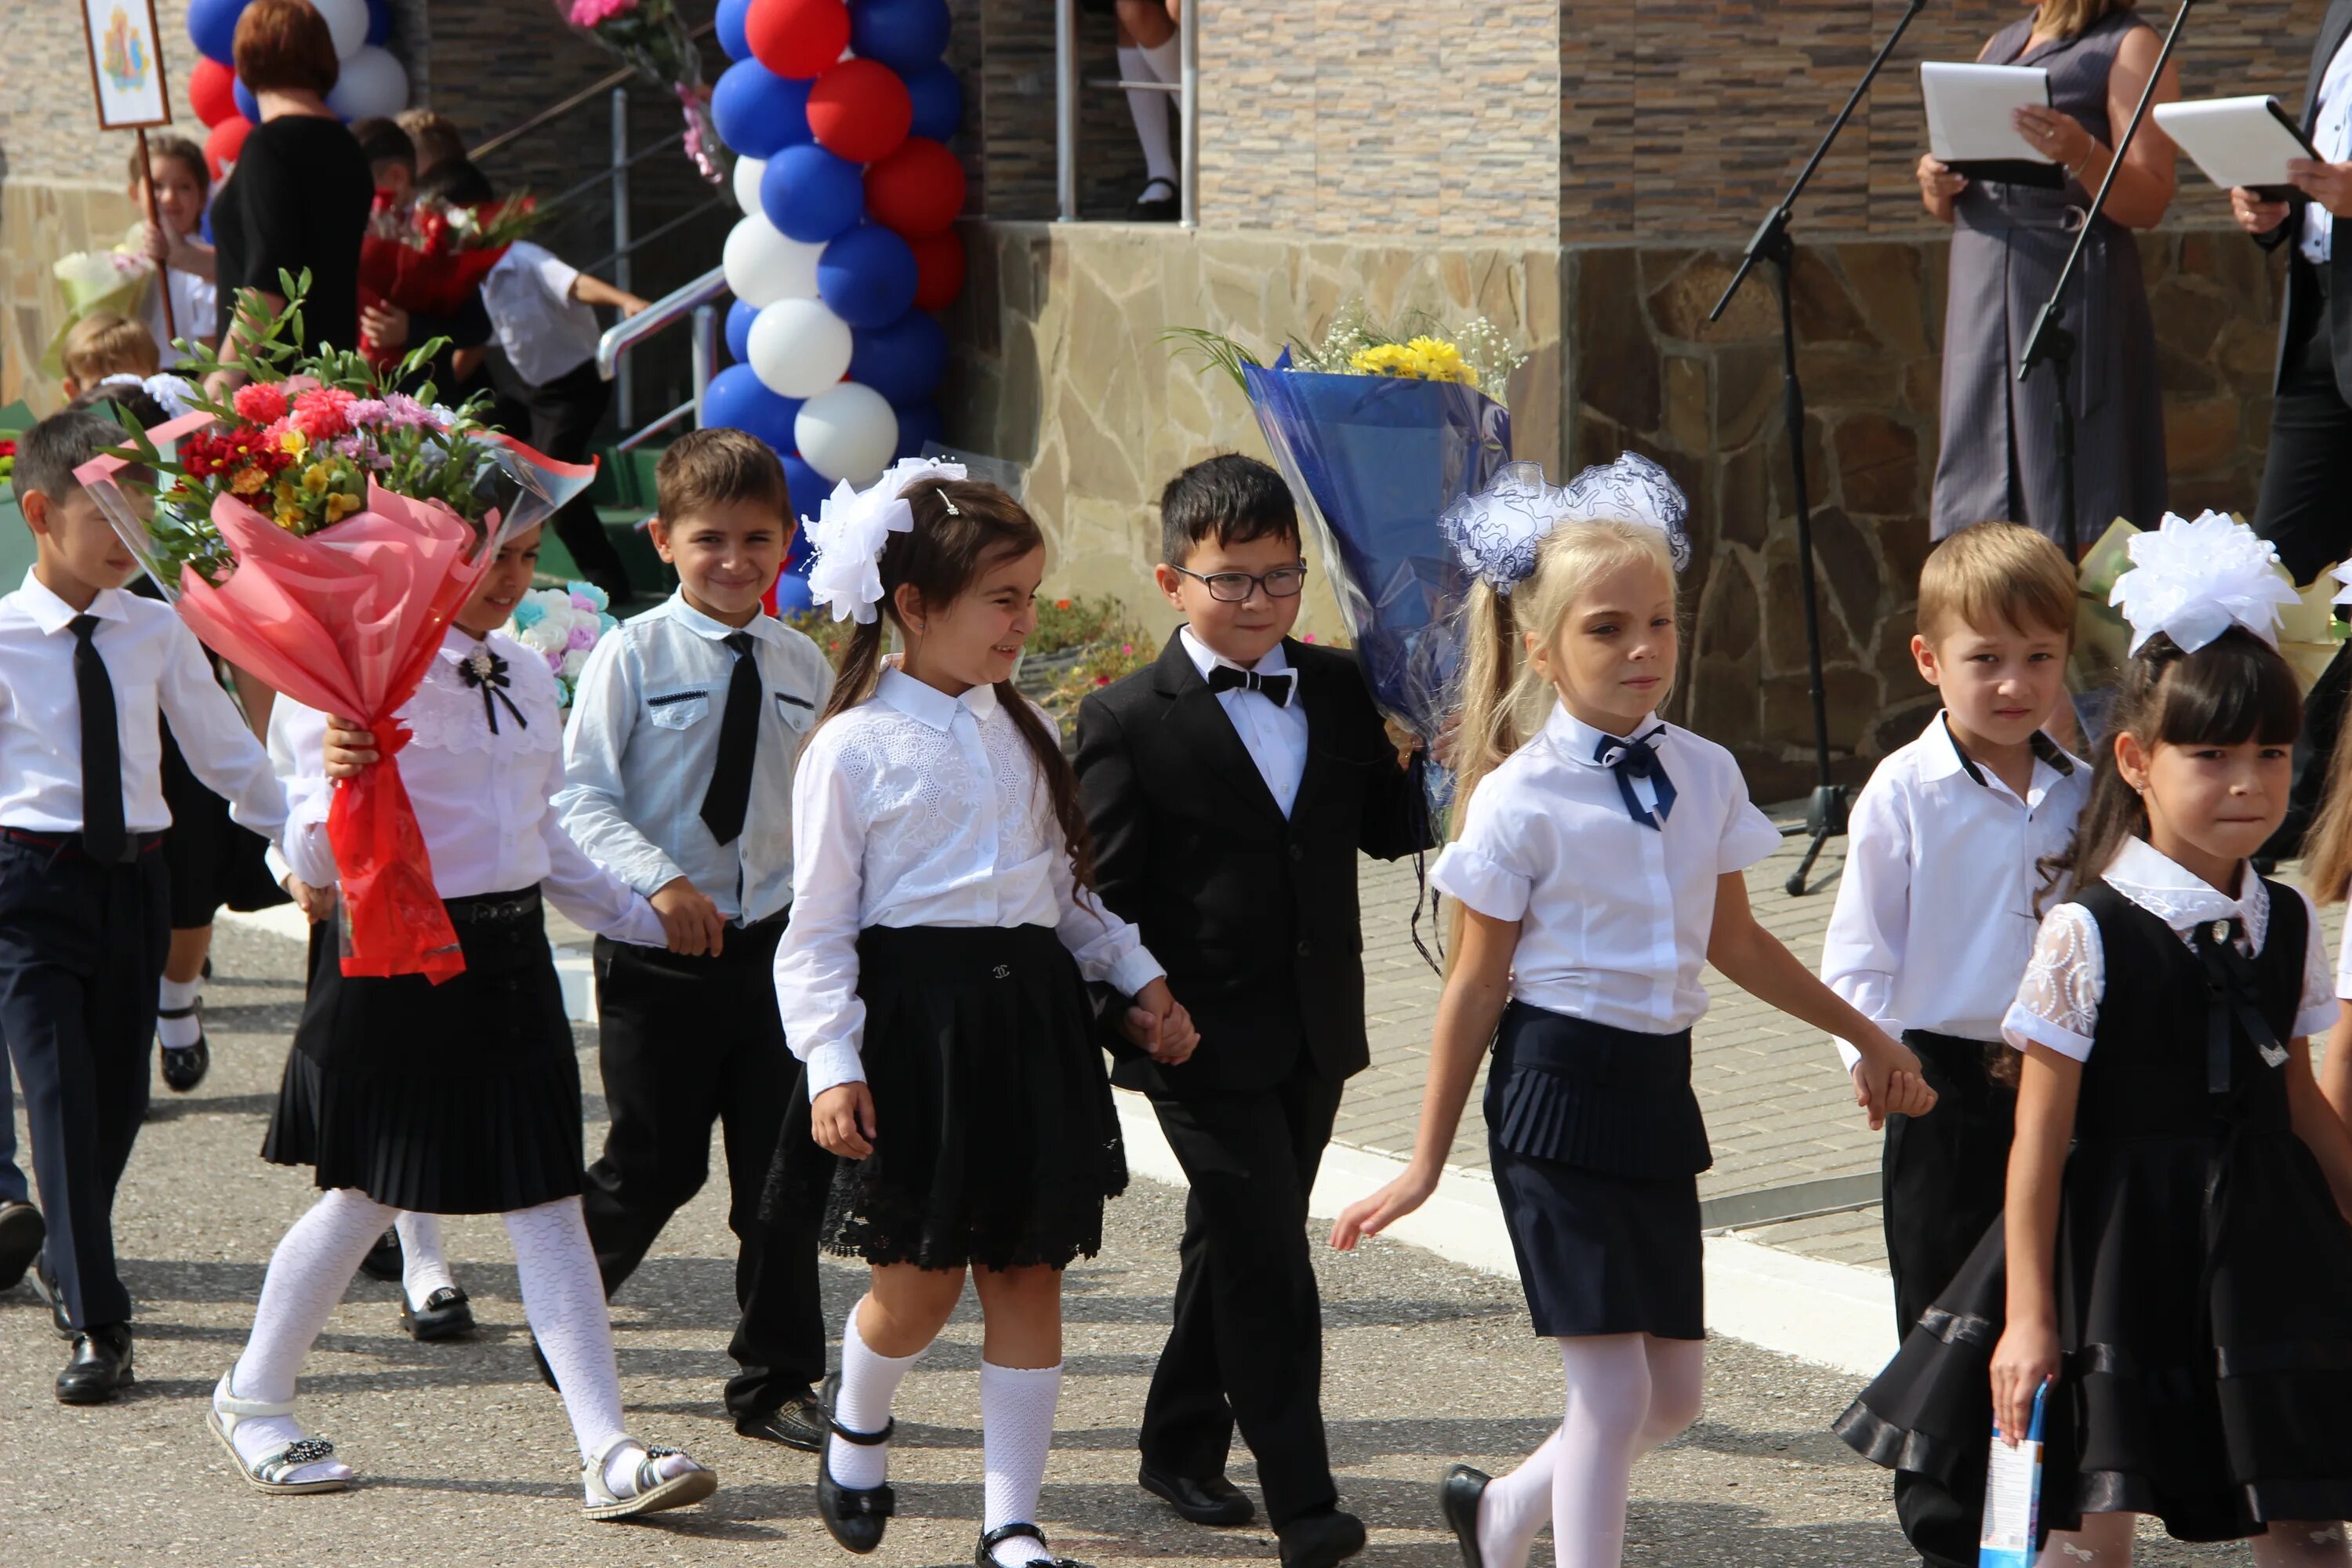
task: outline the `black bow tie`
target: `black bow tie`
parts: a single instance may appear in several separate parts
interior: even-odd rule
[[[1632,820],[1660,831],[1676,799],[1676,789],[1651,742],[1665,732],[1663,724],[1641,737],[1630,741],[1604,734],[1596,745],[1593,761],[1612,770],[1623,802]],[[1654,811],[1643,806],[1633,784],[1635,778],[1650,780],[1656,800]]]
[[[484,643],[458,660],[458,669],[467,687],[482,691],[486,720],[492,734],[499,733],[498,706],[502,704],[520,727],[528,729],[528,721],[508,694],[509,664]]]
[[[1279,707],[1288,707],[1294,690],[1295,676],[1289,673],[1265,675],[1227,665],[1217,665],[1209,671],[1207,681],[1211,692],[1221,694],[1229,690],[1240,689],[1260,693]]]

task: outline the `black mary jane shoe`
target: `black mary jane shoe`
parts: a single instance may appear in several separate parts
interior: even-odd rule
[[[1221,1475],[1196,1479],[1158,1471],[1147,1464],[1139,1468],[1138,1481],[1141,1489],[1165,1500],[1182,1518],[1198,1525],[1228,1527],[1248,1523],[1255,1510],[1250,1497]]]
[[[1368,1537],[1360,1518],[1337,1509],[1327,1509],[1298,1517],[1279,1527],[1276,1532],[1282,1568],[1329,1568],[1362,1552]]]
[[[421,1310],[412,1308],[403,1289],[400,1318],[402,1327],[418,1342],[433,1342],[465,1336],[477,1328],[467,1293],[460,1288],[446,1287],[431,1291]]]
[[[74,1405],[93,1405],[110,1402],[134,1381],[131,1331],[127,1322],[100,1326],[75,1336],[71,1359],[56,1379],[56,1396],[60,1403]]]
[[[41,1256],[47,1227],[40,1211],[28,1202],[0,1203],[0,1291],[13,1288]]]
[[[403,1251],[396,1229],[388,1227],[375,1242],[360,1264],[361,1271],[373,1279],[385,1282],[400,1282],[404,1277],[404,1268]]]
[[[860,1554],[873,1552],[881,1543],[888,1519],[895,1514],[895,1492],[887,1484],[870,1489],[849,1489],[835,1479],[830,1470],[829,1452],[821,1452],[816,1489],[819,1512],[829,1533],[845,1549]],[[844,1427],[834,1415],[840,1379],[837,1373],[827,1377],[821,1402],[830,1433],[855,1446],[874,1447],[888,1443],[895,1430],[895,1418],[879,1433],[857,1433]]]
[[[993,1547],[1009,1539],[1025,1537],[1034,1540],[1042,1547],[1047,1547],[1042,1530],[1033,1523],[1013,1522],[983,1533],[979,1539],[974,1558],[975,1568],[1001,1568],[992,1555]],[[1051,1555],[1047,1546],[1048,1555],[1041,1563],[1034,1559],[1029,1568],[1087,1568],[1087,1564]]]
[[[1469,1465],[1457,1463],[1449,1468],[1440,1485],[1441,1511],[1456,1538],[1465,1568],[1485,1568],[1478,1539],[1478,1521],[1483,1495],[1492,1478]]]
[[[166,1087],[175,1093],[185,1094],[196,1089],[206,1076],[210,1061],[207,1039],[202,1029],[200,1004],[193,1004],[187,1007],[159,1010],[158,1020],[196,1019],[198,1026],[197,1038],[192,1046],[177,1048],[167,1044],[161,1047],[161,1072]]]
[[[1172,223],[1180,221],[1181,214],[1181,198],[1174,183],[1163,177],[1151,179],[1129,205],[1128,221],[1148,223]],[[1168,193],[1163,197],[1150,195],[1156,189],[1163,189]]]
[[[824,1447],[828,1426],[823,1410],[814,1394],[803,1392],[772,1409],[742,1412],[735,1417],[735,1430],[741,1436],[803,1452],[815,1453]]]

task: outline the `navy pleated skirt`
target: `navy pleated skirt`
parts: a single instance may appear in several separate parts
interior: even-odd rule
[[[1696,1175],[1712,1163],[1704,1125],[1691,1086],[1691,1034],[1645,1035],[1563,1016],[1515,1001],[1507,1008],[1498,1030],[1485,1097],[1491,1164],[1537,1334],[1548,1338],[1642,1332],[1675,1340],[1705,1338],[1702,1250]]]

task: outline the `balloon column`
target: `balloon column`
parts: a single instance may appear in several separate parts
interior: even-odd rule
[[[234,75],[234,40],[236,25],[249,0],[190,0],[188,32],[202,58],[189,76],[189,100],[200,121],[209,129],[205,152],[215,184],[235,162],[259,113],[252,94]],[[310,0],[328,25],[340,61],[340,80],[326,103],[345,121],[395,114],[407,106],[408,83],[404,68],[386,47],[392,29],[391,0]]]
[[[933,397],[948,362],[948,337],[933,313],[950,304],[961,288],[964,259],[953,226],[966,194],[961,164],[944,144],[960,124],[963,100],[957,77],[942,60],[950,22],[946,0],[719,0],[716,20],[721,47],[734,62],[715,86],[712,114],[720,138],[738,156],[733,189],[744,216],[727,241],[721,261],[734,297],[726,338],[736,363],[711,382],[704,422],[751,429],[782,454],[797,511],[812,515],[834,482],[866,483],[942,431]]]

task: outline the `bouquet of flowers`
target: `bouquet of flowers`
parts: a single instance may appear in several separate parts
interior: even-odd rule
[[[703,81],[700,53],[675,0],[553,0],[557,9],[570,25],[589,33],[598,43],[627,63],[641,78],[677,95],[685,120],[684,148],[705,181],[717,184],[726,177],[712,155],[719,142],[709,119],[710,89]]]
[[[111,311],[136,319],[142,314],[155,277],[154,263],[128,240],[111,250],[77,252],[59,258],[50,269],[65,300],[66,311],[44,354],[41,369],[53,381],[64,374],[62,353],[65,337],[77,321],[100,311]]]
[[[589,583],[574,581],[559,589],[534,590],[523,596],[504,629],[505,633],[545,658],[557,681],[562,708],[568,714],[578,679],[594,645],[620,623],[609,611],[609,599],[604,591]]]
[[[130,444],[75,470],[123,541],[206,646],[304,706],[362,720],[388,763],[409,738],[396,718],[504,538],[537,527],[593,479],[593,466],[559,464],[479,424],[475,403],[452,410],[434,405],[428,383],[413,401],[385,391],[370,360],[351,351],[303,354],[299,321],[310,278],[280,277],[288,306],[272,317],[250,292],[237,305],[267,328],[229,366],[250,379],[227,404],[198,396],[196,411],[148,431],[123,416]],[[422,973],[437,983],[464,968],[397,766],[377,766],[336,788],[327,824],[341,882],[347,975]],[[400,379],[418,377],[442,343],[421,344],[394,369]],[[191,373],[201,379],[225,364],[202,350]]]
[[[362,243],[360,281],[362,304],[387,302],[405,311],[445,317],[455,314],[504,256],[509,247],[540,222],[536,199],[528,194],[471,208],[424,195],[404,205],[380,191]],[[373,343],[363,332],[361,347],[381,368],[387,368],[397,353]]]

